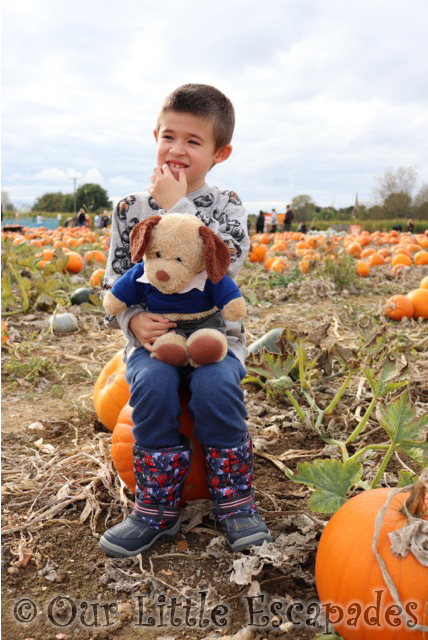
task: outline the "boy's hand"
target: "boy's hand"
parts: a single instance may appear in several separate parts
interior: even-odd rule
[[[176,323],[170,321],[162,315],[148,312],[143,312],[133,316],[129,323],[129,328],[145,349],[153,353],[153,348],[152,343],[159,337],[163,335],[173,328],[177,326]]]
[[[173,174],[166,163],[161,167],[156,167],[151,178],[152,186],[148,188],[149,193],[151,194],[157,203],[165,212],[169,210],[182,198],[186,195],[187,189],[187,181],[184,169],[178,170],[178,181]]]

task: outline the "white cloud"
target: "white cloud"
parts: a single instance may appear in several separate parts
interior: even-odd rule
[[[41,195],[40,187],[71,192],[70,165],[83,181],[100,182],[113,198],[147,185],[154,162],[153,126],[162,100],[170,90],[184,82],[214,83],[234,100],[237,116],[234,151],[229,161],[213,170],[207,180],[236,190],[246,202],[257,203],[288,202],[295,194],[308,192],[322,205],[334,200],[339,207],[353,202],[356,191],[369,200],[375,177],[382,174],[386,166],[418,165],[420,182],[427,182],[428,150],[426,145],[428,56],[425,30],[428,6],[425,0],[364,0],[344,6],[342,0],[272,0],[262,6],[255,0],[218,1],[210,4],[192,0],[174,4],[168,1],[128,0],[123,3],[75,0],[71,11],[59,11],[55,0],[3,0],[3,84],[3,183],[12,200]]]
[[[61,184],[65,182],[68,178],[67,174],[65,172],[55,168],[51,169],[46,169],[41,171],[34,174],[34,181],[41,182],[53,184]]]

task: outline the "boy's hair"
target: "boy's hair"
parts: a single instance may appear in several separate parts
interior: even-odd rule
[[[230,100],[221,92],[213,86],[202,84],[185,84],[176,89],[167,97],[162,106],[157,122],[156,128],[159,130],[161,117],[164,112],[172,111],[191,114],[198,117],[209,119],[213,119],[213,132],[216,151],[231,142],[235,123],[235,117],[234,108]]]

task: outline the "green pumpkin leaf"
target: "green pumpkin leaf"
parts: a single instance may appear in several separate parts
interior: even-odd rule
[[[408,486],[415,483],[416,482],[418,478],[416,475],[409,471],[404,470],[400,469],[398,473],[399,479],[397,485],[397,487],[403,487]]]
[[[250,354],[246,362],[246,366],[248,374],[259,377],[263,380],[275,380],[288,375],[294,367],[295,359],[294,355],[288,354],[276,354],[268,352],[264,349],[262,349],[256,354]]]
[[[423,468],[428,467],[428,443],[424,442],[421,442],[416,445],[413,443],[402,443],[398,448],[406,453],[410,457],[414,460]]]
[[[408,366],[399,369],[394,361],[389,358],[386,358],[384,366],[379,370],[371,369],[373,368],[364,369],[363,372],[369,382],[374,395],[378,398],[380,398],[393,391],[407,385],[409,381],[408,370]]]
[[[334,513],[340,506],[346,502],[346,495],[353,485],[360,480],[363,472],[363,466],[354,460],[350,460],[343,462],[336,460],[321,460],[316,460],[312,463],[305,462],[298,465],[298,472],[293,479],[310,487],[315,489],[309,500],[308,505],[314,512],[321,513]]]
[[[424,429],[428,424],[428,412],[419,417],[416,416],[416,412],[410,400],[408,392],[402,394],[387,405],[380,405],[377,411],[377,417],[380,424],[387,433],[393,442],[398,446],[403,445],[420,446],[418,440],[423,444]]]

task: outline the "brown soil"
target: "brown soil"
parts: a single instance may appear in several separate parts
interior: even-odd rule
[[[242,630],[239,640],[270,638],[314,639],[318,630],[308,626],[287,626],[286,606],[316,597],[314,570],[317,543],[328,516],[313,515],[307,508],[308,489],[292,482],[262,453],[275,457],[292,450],[287,465],[293,470],[299,462],[321,456],[325,445],[311,429],[302,427],[287,402],[269,399],[256,386],[245,385],[249,427],[256,443],[255,486],[259,507],[275,538],[272,559],[259,559],[254,548],[243,554],[230,554],[208,514],[196,524],[189,523],[193,511],[184,517],[186,528],[175,541],[160,543],[151,554],[135,559],[114,559],[104,556],[96,544],[104,529],[122,520],[133,499],[130,493],[121,498],[116,474],[110,459],[111,434],[98,421],[92,406],[92,388],[102,366],[125,344],[120,333],[104,330],[101,312],[78,308],[79,333],[63,337],[47,333],[44,327],[47,314],[39,313],[8,318],[10,342],[2,351],[4,366],[2,408],[3,450],[3,563],[2,638],[9,639],[61,640],[95,638],[196,639],[232,636]],[[380,291],[380,282],[371,281],[372,292],[365,281],[359,290],[339,294],[328,289],[324,296],[305,294],[306,300],[281,288],[252,302],[247,325],[249,342],[277,326],[308,330],[330,319],[332,323],[331,340],[349,346],[355,341],[358,324],[362,318],[377,317],[391,282]],[[29,528],[24,525],[29,514],[55,504],[85,485],[73,463],[82,452],[87,452],[86,463],[80,462],[82,478],[97,478],[88,499],[73,500],[64,508]],[[17,363],[28,362],[30,357],[45,358],[53,365],[37,375],[16,369]],[[255,611],[265,608],[271,626],[263,626],[260,613],[251,615],[251,602]],[[343,397],[343,415],[353,406],[356,394]],[[238,577],[239,569],[247,570],[253,562],[253,570],[247,584]],[[280,602],[281,628],[269,608]],[[203,620],[212,620],[218,624],[199,623],[200,600],[205,600]],[[181,626],[171,625],[173,600]],[[428,391],[414,382],[415,400]],[[405,288],[414,288],[420,280],[419,271]],[[89,506],[90,515],[81,522],[82,511]],[[197,606],[185,612],[189,597]],[[244,269],[240,279],[243,285],[248,274]],[[265,433],[266,427],[274,428],[274,435]],[[149,616],[154,616],[154,625],[149,627]],[[14,361],[14,370],[6,368]]]

